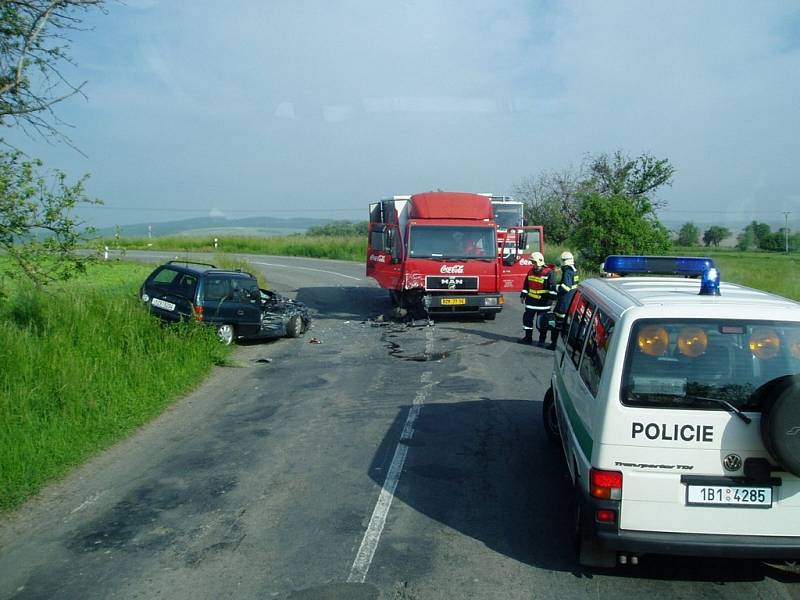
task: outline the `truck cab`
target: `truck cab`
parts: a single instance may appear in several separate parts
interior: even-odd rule
[[[497,235],[490,200],[483,195],[457,192],[429,192],[408,196],[395,196],[371,205],[366,274],[390,291],[393,300],[400,308],[429,313],[472,313],[491,319],[503,308],[503,297],[500,290],[500,263],[497,253]]]

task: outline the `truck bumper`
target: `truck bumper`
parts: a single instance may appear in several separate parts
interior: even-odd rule
[[[428,312],[434,313],[484,314],[495,314],[501,311],[505,300],[501,294],[478,294],[468,295],[450,294],[444,295],[424,294],[423,303]]]

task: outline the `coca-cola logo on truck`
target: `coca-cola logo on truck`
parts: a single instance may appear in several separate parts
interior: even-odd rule
[[[443,274],[464,274],[464,264],[461,265],[442,265],[440,272]]]
[[[385,263],[386,261],[386,256],[384,255],[374,255],[374,254],[369,256],[369,260],[374,262],[378,262]]]

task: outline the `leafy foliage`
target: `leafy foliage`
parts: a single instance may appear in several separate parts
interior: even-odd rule
[[[670,246],[669,234],[665,227],[656,219],[649,204],[645,202],[633,203],[627,196],[621,195],[604,196],[596,191],[586,196],[583,200],[579,214],[579,224],[571,239],[579,250],[583,260],[588,262],[590,266],[600,265],[608,254],[660,254],[666,252]]]
[[[72,215],[72,211],[79,203],[95,203],[83,194],[85,177],[70,185],[64,173],[56,170],[49,178],[37,172],[41,165],[39,161],[24,160],[19,153],[0,153],[0,246],[13,260],[14,268],[9,269],[7,274],[13,277],[23,273],[39,286],[55,279],[67,279],[77,271],[82,271],[90,257],[76,255],[74,251],[83,234],[79,232],[80,223]]]
[[[582,192],[586,191],[586,177],[580,172],[565,170],[560,172],[553,171],[544,173],[537,177],[527,178],[515,186],[513,192],[515,197],[524,203],[526,224],[543,225],[547,241],[557,244],[565,242],[577,224]]]
[[[61,66],[70,63],[68,33],[81,28],[81,21],[77,15],[94,7],[101,7],[104,0],[3,0],[0,4],[0,125],[30,126],[44,135],[62,136],[56,126],[59,122],[52,110],[53,105],[75,94],[79,94],[85,82],[78,84],[71,83],[62,75]]]
[[[601,154],[589,160],[590,188],[604,197],[625,197],[635,204],[643,203],[638,208],[642,212],[663,207],[666,203],[652,199],[651,194],[664,185],[671,185],[674,169],[667,159],[658,159],[646,153],[635,159],[629,157],[618,150],[612,156]]]
[[[654,199],[654,194],[661,186],[671,185],[674,169],[667,159],[659,159],[645,153],[634,159],[617,150],[613,155],[603,154],[587,157],[579,169],[544,173],[537,178],[533,177],[524,180],[514,187],[515,196],[525,203],[527,223],[544,225],[546,239],[557,244],[568,242],[581,244],[584,232],[595,224],[593,219],[584,225],[583,220],[588,215],[583,206],[588,198],[607,199],[614,205],[623,200],[631,205],[633,214],[638,215],[637,228],[659,225],[655,230],[646,233],[660,240],[662,229],[655,216],[655,209],[663,207],[664,203]],[[609,247],[606,253],[623,252],[623,248]],[[610,214],[605,214],[598,219],[610,219]],[[593,253],[591,260],[596,260]]]
[[[730,229],[720,226],[712,226],[703,233],[703,242],[706,247],[712,245],[718,248],[722,241],[731,235]]]
[[[681,246],[691,246],[698,245],[700,241],[700,232],[698,227],[693,222],[687,222],[680,228],[677,240],[677,244]]]
[[[0,126],[31,128],[46,136],[65,138],[56,127],[59,123],[52,110],[53,105],[81,91],[83,84],[72,84],[62,75],[61,68],[70,62],[68,33],[81,29],[80,13],[102,5],[103,0],[1,0],[0,5]],[[66,279],[82,268],[86,260],[75,255],[73,251],[81,236],[79,230],[81,223],[72,216],[72,210],[80,203],[95,203],[84,196],[85,176],[72,185],[68,184],[64,173],[55,170],[48,178],[38,172],[42,165],[40,161],[23,159],[19,152],[0,152],[0,248],[6,251],[13,260],[16,268],[9,271],[14,275],[25,274],[39,286],[53,279]]]
[[[340,237],[349,236],[361,236],[366,237],[368,234],[369,225],[367,221],[356,222],[341,220],[319,226],[311,227],[306,234],[308,236],[336,236]]]

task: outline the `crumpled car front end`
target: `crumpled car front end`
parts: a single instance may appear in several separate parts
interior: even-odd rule
[[[308,309],[304,304],[288,298],[269,290],[261,289],[261,304],[262,316],[259,337],[298,337],[310,328],[311,322]]]

